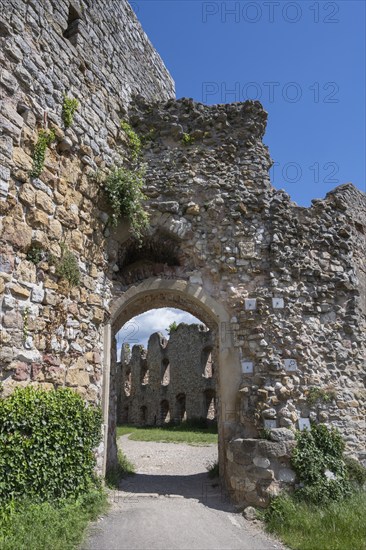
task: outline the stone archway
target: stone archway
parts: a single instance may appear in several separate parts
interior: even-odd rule
[[[221,476],[225,476],[225,460],[228,441],[234,436],[235,422],[235,403],[241,374],[239,356],[231,341],[231,334],[229,330],[229,316],[224,306],[220,304],[207,294],[203,287],[186,281],[177,279],[173,280],[157,278],[152,278],[132,287],[112,303],[110,321],[105,328],[105,347],[104,366],[105,364],[103,405],[105,435],[104,470],[115,462],[116,450],[115,438],[116,418],[114,388],[114,369],[115,359],[114,336],[125,323],[135,316],[151,309],[162,307],[173,307],[182,309],[200,318],[214,332],[216,345],[218,392],[217,399],[217,412],[219,432],[219,458]]]

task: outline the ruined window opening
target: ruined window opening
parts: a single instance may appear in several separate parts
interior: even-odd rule
[[[212,349],[213,348],[209,347],[203,350],[201,363],[203,367],[203,371],[202,376],[207,379],[212,378],[214,374],[214,367],[212,357]]]
[[[204,393],[204,417],[208,420],[212,420],[212,421],[216,419],[216,394],[214,390],[205,390]]]
[[[79,37],[82,24],[82,20],[81,15],[75,8],[75,7],[70,4],[69,7],[68,21],[67,23],[68,25],[66,29],[63,34],[64,38],[69,40],[73,46],[77,46],[78,38]]]
[[[149,370],[148,366],[147,361],[145,358],[142,362],[141,369],[141,385],[148,385],[149,383]]]
[[[160,405],[160,423],[162,424],[171,422],[170,421],[170,408],[169,403],[167,400],[163,400]]]
[[[186,405],[186,395],[183,393],[176,395],[176,422],[180,423],[187,420]]]
[[[143,426],[144,425],[147,423],[147,406],[141,406],[140,411],[140,422]]]
[[[126,375],[124,383],[124,391],[126,396],[129,397],[131,394],[132,379],[131,374],[131,369],[128,369],[126,373]]]
[[[169,359],[165,357],[162,361],[161,370],[161,382],[162,386],[166,386],[169,385],[170,381],[170,366]]]

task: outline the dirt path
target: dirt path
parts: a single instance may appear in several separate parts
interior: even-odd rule
[[[281,544],[268,538],[258,527],[246,521],[232,506],[216,481],[208,478],[206,466],[217,459],[217,445],[199,447],[182,444],[140,442],[128,440],[128,436],[122,436],[119,443],[127,457],[135,464],[137,474],[122,481],[120,489],[111,494],[112,505],[109,514],[91,527],[89,537],[83,548],[89,550],[271,550],[284,548]]]

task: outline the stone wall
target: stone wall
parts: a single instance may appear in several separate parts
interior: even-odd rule
[[[339,427],[346,440],[348,452],[365,461],[365,318],[366,196],[350,184],[342,185],[308,208],[298,207],[284,191],[272,188],[268,173],[272,161],[262,140],[268,116],[258,101],[208,107],[188,99],[175,100],[173,82],[140,27],[126,1],[110,4],[101,0],[71,5],[65,1],[1,1],[0,33],[0,195],[0,254],[1,334],[0,367],[4,396],[19,385],[72,386],[91,402],[100,403],[104,393],[105,423],[109,423],[109,441],[114,441],[117,402],[117,368],[113,338],[125,321],[153,307],[181,307],[199,317],[211,329],[217,355],[217,394],[221,472],[238,502],[243,500],[242,480],[260,473],[248,463],[267,448],[257,440],[263,430],[297,429],[309,420]],[[108,226],[110,211],[97,175],[127,161],[127,139],[120,126],[121,119],[127,119],[144,141],[143,159],[146,164],[145,206],[150,215],[150,227],[140,247],[132,237],[125,219],[115,230]],[[39,130],[55,130],[56,141],[47,151],[45,168],[39,178],[29,177]],[[57,268],[66,246],[75,255],[81,276],[78,285],[70,286]],[[81,101],[72,128],[65,129],[61,116],[64,92]],[[235,450],[247,448],[243,440],[257,441],[243,464]],[[268,456],[270,475],[277,476],[282,468]],[[136,292],[136,302],[125,298]]]
[[[185,420],[204,418],[212,421],[216,418],[215,395],[215,368],[213,358],[214,346],[211,333],[202,325],[191,325],[181,324],[171,334],[168,341],[159,333],[152,334],[149,339],[147,349],[137,345],[133,346],[132,353],[126,344],[122,347],[121,360],[119,366],[117,406],[117,416],[120,423],[126,422],[139,425],[162,425],[169,422],[179,423]]]
[[[174,85],[160,58],[151,45],[126,1],[109,3],[96,0],[78,5],[65,0],[45,1],[2,0],[0,22],[0,248],[0,367],[4,397],[17,385],[41,384],[45,387],[69,385],[93,402],[100,402],[102,394],[103,323],[111,294],[108,272],[109,266],[105,248],[107,213],[100,189],[92,175],[115,164],[121,164],[125,156],[126,140],[119,123],[126,115],[127,107],[134,93],[141,93],[149,100],[174,97]],[[56,273],[49,261],[51,254],[58,262],[62,254],[60,246],[62,242],[76,255],[81,273],[80,284],[72,289]],[[34,151],[40,129],[55,129],[57,141],[47,150],[45,168],[39,178],[30,178]],[[80,100],[72,128],[65,129],[61,115],[64,93]],[[36,266],[30,253],[35,247],[41,250],[42,256]],[[70,11],[75,20],[67,38],[63,36],[69,25]]]

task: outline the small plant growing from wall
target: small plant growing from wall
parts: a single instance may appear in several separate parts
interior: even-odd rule
[[[174,321],[169,325],[168,329],[166,329],[169,335],[169,336],[178,329],[178,325],[177,325],[176,321]]]
[[[74,118],[74,115],[79,106],[79,101],[75,98],[70,98],[65,94],[64,96],[62,110],[62,118],[66,129],[72,126]]]
[[[37,265],[44,257],[45,253],[43,249],[38,245],[37,244],[33,244],[29,249],[26,256],[27,260],[31,262],[35,265]]]
[[[149,223],[148,213],[143,210],[142,202],[145,198],[142,189],[144,182],[143,170],[134,171],[123,168],[114,168],[107,177],[104,184],[105,193],[112,209],[111,225],[116,226],[120,218],[125,217],[128,219],[131,225],[131,231],[137,240],[141,240],[143,231],[148,227]]]
[[[49,146],[55,141],[55,133],[52,129],[48,131],[40,129],[37,142],[35,146],[33,157],[33,166],[30,175],[33,178],[38,178],[41,174],[43,170],[45,161],[46,151]]]
[[[128,141],[128,145],[130,150],[131,158],[132,162],[136,162],[140,156],[141,150],[142,145],[140,137],[138,135],[133,129],[128,122],[122,120],[121,125],[122,131],[126,134]]]
[[[193,144],[195,140],[189,133],[184,133],[182,139],[184,145],[188,146]]]
[[[68,281],[71,287],[76,286],[80,283],[80,271],[77,260],[75,256],[68,248],[64,243],[61,243],[61,259],[56,262],[54,258],[50,258],[51,262],[55,264],[56,269],[55,271],[56,275]]]
[[[310,387],[307,394],[307,400],[308,404],[312,406],[316,404],[317,402],[322,401],[325,403],[329,403],[336,397],[336,393],[334,389],[330,388],[323,389],[318,387]]]

